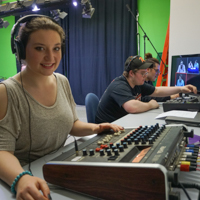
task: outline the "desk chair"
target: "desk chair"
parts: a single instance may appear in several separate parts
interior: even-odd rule
[[[97,108],[99,102],[99,98],[93,93],[88,93],[85,98],[85,103],[86,109],[87,119],[88,123],[95,123],[95,119]]]

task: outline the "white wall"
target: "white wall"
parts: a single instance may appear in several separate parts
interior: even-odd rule
[[[170,85],[171,63],[171,56],[174,55],[195,54],[200,53],[200,0],[170,0],[170,24],[169,45],[169,52],[168,73],[168,85]]]

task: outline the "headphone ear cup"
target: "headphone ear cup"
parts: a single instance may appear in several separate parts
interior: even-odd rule
[[[16,52],[17,60],[20,61],[22,60],[20,59],[25,59],[26,57],[25,50],[23,45],[21,41],[16,39],[14,41]]]

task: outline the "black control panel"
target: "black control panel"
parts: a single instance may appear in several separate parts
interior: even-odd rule
[[[198,111],[199,113],[200,109],[200,97],[196,96],[187,96],[183,97],[177,97],[179,98],[169,100],[163,103],[163,108],[164,112],[166,112],[172,110],[177,110],[194,111]]]

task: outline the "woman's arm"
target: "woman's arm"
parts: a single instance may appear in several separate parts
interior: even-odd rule
[[[43,200],[47,200],[48,198],[48,194],[50,194],[50,191],[45,181],[39,178],[25,174],[17,181],[15,189],[17,193],[16,195],[16,199],[31,199],[30,196],[33,199]],[[13,152],[11,152],[0,150],[0,179],[1,179],[10,186],[11,186],[16,177],[21,173],[25,171],[24,170],[21,166],[18,160],[13,154]],[[4,84],[0,84],[0,120],[1,120],[5,117],[7,110],[8,101],[6,88]],[[40,191],[41,189],[42,193]]]
[[[107,123],[95,124],[91,123],[87,123],[77,120],[74,124],[72,129],[70,133],[70,135],[79,136],[79,137],[84,136],[95,134],[101,133],[103,131],[112,129],[115,132],[119,132],[117,131],[123,130],[123,127],[113,124]]]
[[[31,176],[27,174],[25,174],[17,181],[15,189],[17,193],[16,195],[16,199],[30,199],[31,196],[33,199],[42,200],[48,200],[48,196],[50,193],[50,191],[45,181],[37,177]],[[13,154],[12,152],[4,151],[0,151],[0,178],[10,186],[11,186],[16,177],[21,173],[25,171],[24,170],[21,166],[18,160]],[[42,193],[40,191],[41,189]]]

